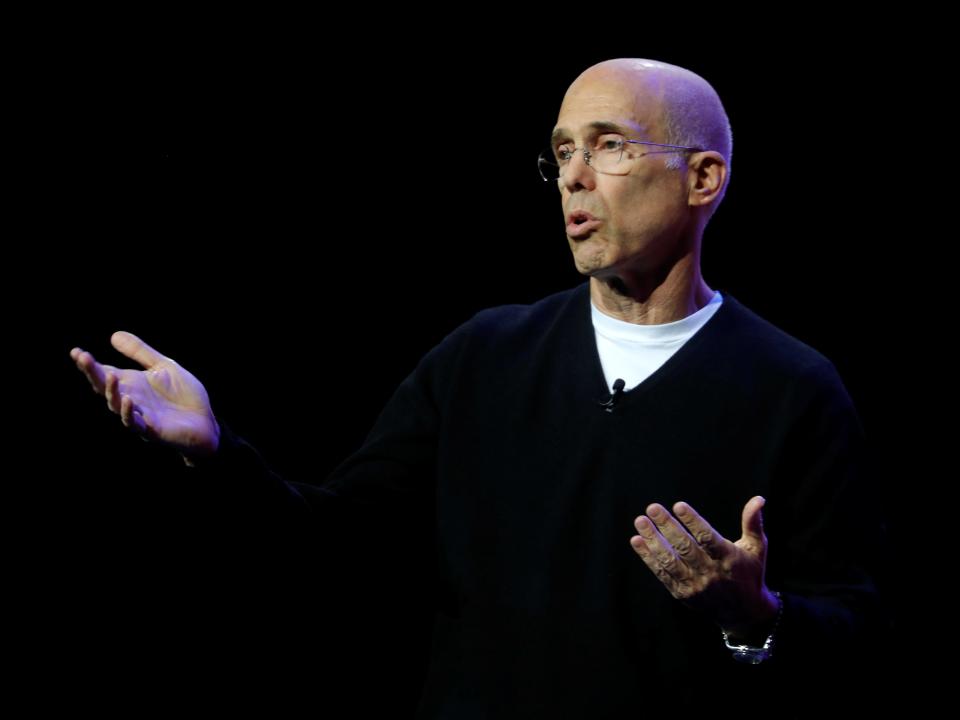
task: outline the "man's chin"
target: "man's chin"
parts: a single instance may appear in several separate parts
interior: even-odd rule
[[[610,267],[599,261],[593,261],[585,263],[575,260],[575,269],[582,275],[602,279],[610,274]]]
[[[588,252],[585,252],[586,248],[581,245],[573,247],[573,256],[575,267],[580,274],[593,276],[604,271],[609,269],[610,265],[602,250],[595,248]]]

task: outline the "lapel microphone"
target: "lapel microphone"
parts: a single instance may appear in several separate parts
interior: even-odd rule
[[[607,413],[612,413],[618,400],[622,396],[625,383],[624,379],[618,378],[613,385],[613,394],[608,397],[608,399],[599,401],[598,403]]]

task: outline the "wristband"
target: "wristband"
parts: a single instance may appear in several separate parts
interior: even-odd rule
[[[731,644],[728,633],[724,630],[722,632],[724,641],[727,648],[732,651],[734,660],[749,664],[759,664],[768,660],[772,657],[775,634],[781,618],[784,604],[779,592],[774,590],[773,595],[778,599],[778,611],[774,625],[764,643],[761,647]]]

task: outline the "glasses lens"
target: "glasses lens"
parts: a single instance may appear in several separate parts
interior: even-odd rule
[[[612,174],[623,174],[629,171],[629,164],[623,160],[623,143],[612,140],[603,140],[592,153],[591,164],[597,172]]]
[[[540,155],[538,159],[538,166],[541,176],[546,180],[555,180],[559,178],[560,174],[560,169],[553,154],[552,150],[544,150]]]

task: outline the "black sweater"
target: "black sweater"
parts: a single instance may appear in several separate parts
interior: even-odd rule
[[[850,399],[831,361],[751,312],[728,293],[716,314],[647,380],[621,396],[612,413],[598,405],[609,396],[598,355],[590,313],[589,282],[532,303],[481,310],[429,352],[396,390],[360,449],[344,461],[322,485],[290,484],[270,472],[253,449],[224,426],[220,451],[211,466],[291,515],[320,522],[343,511],[362,524],[363,507],[415,508],[410,517],[433,518],[438,582],[430,669],[421,701],[421,718],[613,718],[665,709],[737,716],[779,701],[778,717],[800,715],[803,698],[824,714],[818,700],[861,650],[878,607],[871,574],[882,530],[867,486],[864,435]],[[724,646],[719,628],[672,597],[630,547],[634,520],[652,502],[687,501],[728,540],[739,539],[742,507],[756,493],[768,499],[763,515],[769,543],[766,583],[786,601],[773,660],[759,666],[739,665]]]

